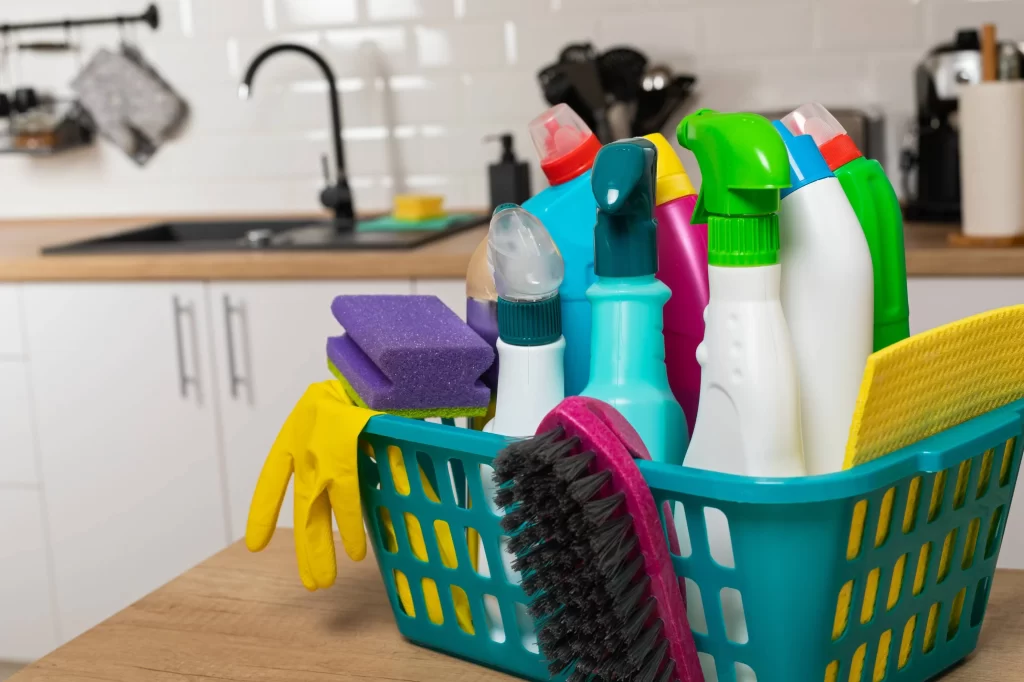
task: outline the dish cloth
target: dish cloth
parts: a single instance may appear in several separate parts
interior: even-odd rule
[[[846,452],[844,469],[868,462],[1007,404],[1024,396],[1024,353],[1020,350],[1024,335],[1024,304],[982,313],[908,338],[869,356],[853,416]]]
[[[388,215],[368,220],[358,221],[356,229],[360,232],[385,231],[441,231],[456,223],[466,220],[478,218],[479,214],[469,213],[458,213],[422,220],[401,220]]]

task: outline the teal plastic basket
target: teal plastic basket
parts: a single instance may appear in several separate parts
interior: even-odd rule
[[[638,464],[662,509],[673,504],[682,556],[673,556],[677,573],[686,578],[690,622],[707,682],[926,681],[966,657],[977,643],[1021,459],[1024,399],[988,413],[873,462],[839,474],[797,479],[751,479],[646,462]],[[472,500],[485,500],[480,477],[491,475],[490,462],[508,441],[498,436],[390,416],[376,416],[369,423],[362,437],[372,448],[361,449],[360,486],[375,553],[401,634],[415,643],[531,680],[549,680],[543,657],[524,646],[516,618],[528,601],[523,591],[500,569],[502,534],[497,513],[488,504],[466,505],[466,488]],[[735,566],[722,566],[711,558],[704,519],[720,512],[728,519]],[[428,501],[419,476],[409,476],[409,495],[397,493],[386,451],[398,447],[409,473],[420,467],[439,495],[440,503]],[[479,531],[493,576],[480,576],[470,563],[467,529]],[[722,596],[741,601],[747,633],[726,633]],[[425,537],[428,561],[417,560],[411,549],[405,515],[416,516]],[[472,612],[474,635],[458,625],[451,587],[464,590]],[[439,553],[437,533],[446,524],[454,539],[457,567],[445,566]],[[441,599],[442,622],[431,622],[424,600],[423,583],[432,581]],[[486,626],[484,600],[494,598],[500,606],[504,638]],[[414,614],[405,612],[397,595],[396,572],[404,573],[411,586]],[[382,524],[382,508],[393,522],[398,551],[389,553]]]

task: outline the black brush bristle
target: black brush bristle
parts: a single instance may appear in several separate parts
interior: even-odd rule
[[[529,611],[536,620],[539,645],[552,675],[568,675],[569,682],[678,682],[676,667],[670,657],[662,623],[657,617],[657,601],[650,597],[650,584],[633,527],[633,519],[625,510],[625,493],[610,491],[611,471],[594,470],[596,458],[593,452],[581,451],[579,439],[567,437],[561,428],[512,444],[498,455],[494,464],[498,503],[506,512],[501,526],[510,535],[509,548],[517,555],[512,566],[522,574],[522,587],[530,599]]]

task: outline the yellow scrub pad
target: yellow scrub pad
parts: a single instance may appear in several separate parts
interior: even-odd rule
[[[868,462],[1018,399],[1024,396],[1024,304],[990,311],[913,336],[869,356],[858,398],[846,450],[844,469]]]
[[[397,220],[410,221],[421,221],[444,216],[443,205],[443,197],[436,195],[395,195],[393,202],[392,217]]]

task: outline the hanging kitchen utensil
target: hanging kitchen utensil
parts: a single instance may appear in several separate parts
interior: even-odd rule
[[[135,46],[123,43],[119,52],[103,49],[98,51],[72,82],[72,89],[76,92],[83,107],[89,112],[101,134],[116,144],[139,165],[144,165],[160,146],[180,129],[187,116],[188,105],[159,74]]]
[[[597,60],[601,81],[605,90],[618,101],[629,104],[635,103],[648,62],[647,57],[635,49],[623,47],[606,50]]]
[[[591,130],[595,130],[597,125],[595,116],[589,105],[579,92],[566,71],[566,65],[559,63],[547,67],[538,73],[538,78],[546,101],[551,105],[563,103],[573,109],[584,121]]]
[[[695,76],[689,75],[670,76],[668,69],[648,70],[638,95],[637,110],[633,125],[632,135],[639,136],[661,131],[672,116],[690,97],[697,80]]]
[[[560,52],[558,64],[564,77],[578,96],[579,103],[589,112],[594,124],[592,129],[602,142],[609,142],[614,139],[607,123],[607,96],[602,85],[597,63],[598,55],[591,43],[574,43],[568,45]],[[571,106],[580,113],[571,103],[565,102]]]

